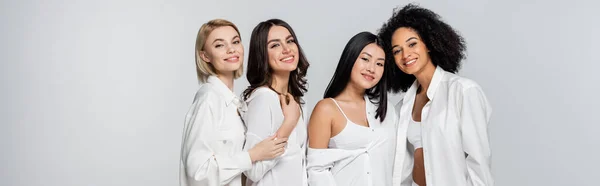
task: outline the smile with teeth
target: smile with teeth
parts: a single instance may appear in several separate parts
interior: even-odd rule
[[[288,56],[290,57],[286,57],[280,60],[281,61],[287,63],[292,63],[294,58],[294,56]]]
[[[405,66],[410,66],[415,63],[417,59],[412,59],[414,60],[411,60],[407,62],[405,62]]]
[[[225,61],[230,62],[238,62],[239,58],[239,56],[231,56],[233,57],[226,58]]]

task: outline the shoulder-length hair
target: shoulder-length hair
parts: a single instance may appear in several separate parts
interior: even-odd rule
[[[291,34],[295,41],[298,48],[298,54],[299,60],[297,68],[290,73],[288,88],[291,94],[299,104],[304,104],[302,97],[307,90],[306,86],[307,82],[305,78],[309,64],[304,54],[299,41],[294,31],[289,24],[282,20],[278,19],[271,19],[260,23],[253,29],[251,36],[248,59],[247,75],[247,79],[250,85],[243,93],[244,100],[249,98],[249,97],[256,88],[267,85],[267,86],[271,86],[272,82],[272,69],[269,67],[268,60],[267,42],[270,29],[274,26],[281,26],[286,28]]]

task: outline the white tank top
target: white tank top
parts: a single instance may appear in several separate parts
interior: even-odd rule
[[[413,145],[414,149],[415,150],[423,147],[422,144],[421,126],[421,122],[417,122],[415,121],[411,118],[409,123],[407,135],[407,140],[408,138],[409,143]]]
[[[380,143],[380,145],[376,145],[354,159],[345,166],[333,166],[331,170],[338,185],[351,186],[380,186],[391,185],[393,162],[394,146],[393,141],[395,133],[389,132],[389,128],[384,128],[379,120],[370,120],[369,126],[363,126],[355,123],[350,120],[335,100],[331,98],[345,118],[347,123],[340,133],[330,139],[328,146],[332,149],[340,149],[351,150],[365,148],[373,145],[373,143]]]

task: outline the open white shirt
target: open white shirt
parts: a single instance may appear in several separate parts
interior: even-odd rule
[[[426,94],[429,99],[421,113],[422,141],[427,186],[479,186],[483,185],[490,186],[494,185],[491,169],[491,153],[488,127],[492,110],[480,86],[473,81],[445,71],[437,66]],[[415,99],[415,94],[419,84],[415,81],[398,104],[399,118],[398,138],[394,168],[394,185],[410,186],[415,185],[412,179],[413,157],[414,149],[408,142],[406,138],[407,127],[412,118],[412,111]]]
[[[307,186],[307,181],[305,159],[307,136],[307,126],[302,115],[298,120],[297,125],[288,138],[288,142],[284,154],[279,157],[269,160],[258,161],[253,164],[250,170],[244,171],[248,179],[246,186]],[[283,122],[284,116],[281,108],[278,94],[269,88],[263,87],[258,87],[246,101],[248,108],[243,117],[247,128],[245,150],[250,149],[263,140],[274,135]]]
[[[245,138],[245,129],[241,119],[237,112],[238,107],[243,108],[243,104],[226,86],[221,80],[214,76],[210,76],[205,84],[201,85],[195,96],[193,103],[186,116],[182,141],[180,165],[180,186],[241,186],[241,175],[243,171],[250,169],[252,164],[248,152],[243,151],[243,146]]]
[[[328,149],[317,149],[309,148],[307,155],[308,167],[307,165],[309,185],[312,186],[392,186],[393,167],[396,142],[397,113],[392,104],[388,102],[388,106],[385,119],[383,122],[375,118],[377,106],[370,101],[365,95],[367,118],[370,127],[360,126],[348,120],[344,129],[330,140]],[[335,147],[331,146],[335,143]]]

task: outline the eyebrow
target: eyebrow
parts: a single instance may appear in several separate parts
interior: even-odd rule
[[[213,44],[218,41],[220,41],[224,42],[224,39],[217,38],[219,39],[215,39],[212,43]]]
[[[418,39],[416,37],[412,37],[408,39],[404,42],[407,42],[414,39]],[[392,48],[399,47],[399,45],[393,45]]]
[[[226,40],[219,38],[216,39],[212,42],[213,44],[218,41],[226,42],[224,41]],[[239,37],[241,36],[237,35],[233,37],[232,40],[236,39],[237,38],[241,38]]]
[[[273,39],[269,41],[268,40],[267,45],[271,43],[272,42],[281,42],[281,40],[279,39]],[[293,37],[292,35],[288,35],[286,38],[286,40],[290,38],[294,38]]]
[[[407,42],[413,39],[418,39],[416,37],[412,37],[408,39],[404,42]]]
[[[372,58],[372,55],[366,52],[362,52],[362,54],[365,54]],[[385,61],[385,59],[383,58],[378,58],[375,60],[381,60]]]

